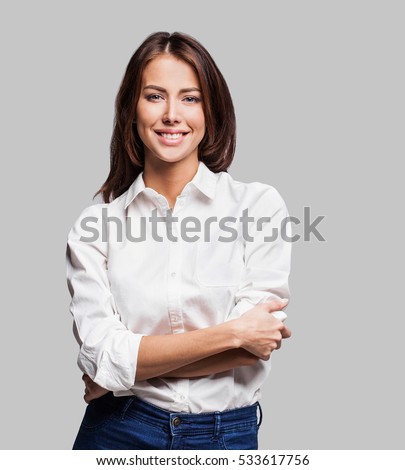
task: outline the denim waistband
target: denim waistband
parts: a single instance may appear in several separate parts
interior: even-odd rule
[[[207,413],[196,413],[170,412],[134,396],[129,398],[125,406],[125,416],[134,418],[138,420],[165,430],[169,432],[173,435],[192,434],[211,434],[216,435],[222,431],[229,431],[249,427],[257,425],[259,428],[262,420],[262,411],[259,402],[253,404],[248,406],[224,411],[219,411]]]

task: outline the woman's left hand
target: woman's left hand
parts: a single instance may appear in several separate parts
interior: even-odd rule
[[[98,398],[108,393],[109,391],[100,386],[93,381],[87,374],[83,374],[82,379],[84,381],[85,385],[85,393],[84,397],[83,397],[86,403],[89,404],[91,400]]]

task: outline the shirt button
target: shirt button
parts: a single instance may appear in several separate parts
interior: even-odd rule
[[[177,426],[181,423],[181,419],[179,417],[175,417],[172,422],[173,426]]]

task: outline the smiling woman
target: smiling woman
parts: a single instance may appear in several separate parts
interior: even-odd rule
[[[157,110],[164,111],[166,119],[173,119],[171,113],[180,110],[172,104],[178,104],[181,96],[184,107],[191,107],[200,117],[203,110],[204,132],[198,146],[198,157],[212,172],[226,171],[233,160],[236,142],[236,125],[233,103],[226,81],[209,53],[197,40],[188,35],[180,33],[171,34],[163,32],[151,34],[134,53],[129,62],[116,99],[116,108],[114,129],[111,144],[111,167],[107,180],[96,194],[101,193],[105,202],[116,198],[125,192],[144,169],[146,148],[140,133],[146,131],[145,127],[140,128],[137,122],[137,112],[144,102],[156,105]],[[185,131],[190,129],[179,127],[176,119],[168,125],[162,119],[156,130],[168,133],[168,129]],[[176,84],[175,77],[182,80]],[[165,72],[162,76],[159,72]]]
[[[78,363],[86,386],[84,400],[88,403],[73,449],[258,449],[258,428],[261,424],[260,389],[270,370],[270,356],[291,333],[278,314],[287,304],[290,263],[290,244],[280,237],[265,243],[262,239],[279,230],[288,214],[283,199],[273,187],[263,183],[240,183],[226,172],[233,159],[235,147],[235,115],[228,87],[211,56],[199,42],[186,34],[161,32],[150,35],[135,52],[129,63],[116,100],[116,112],[111,147],[111,164],[109,176],[99,191],[105,201],[86,208],[72,226],[67,240],[67,281],[72,300],[70,306],[79,347]],[[267,216],[268,222],[250,233],[250,238],[235,237],[231,240],[218,237],[223,220],[239,220],[247,210],[253,219]],[[178,232],[191,217],[210,222],[212,238],[178,237]],[[157,212],[164,223],[157,238],[154,226],[140,224]],[[144,231],[144,238],[123,237],[122,229],[130,218],[134,232]],[[106,217],[111,222],[104,237]]]

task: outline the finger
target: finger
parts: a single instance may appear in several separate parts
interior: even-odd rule
[[[87,388],[90,385],[91,379],[87,376],[85,376],[82,378],[85,385]]]
[[[280,320],[272,315],[271,314],[272,320],[272,327],[276,329],[281,333],[282,329],[283,331],[285,327],[285,325],[282,320]]]
[[[89,395],[85,395],[84,397],[84,401],[88,404],[90,404],[90,403],[93,399],[94,398]]]
[[[281,342],[281,338],[280,340],[276,340],[271,343],[271,347],[272,351],[273,351],[279,348],[279,343]]]
[[[92,400],[97,399],[103,396],[108,393],[108,390],[102,389],[104,388],[99,387],[98,389],[94,390],[90,390],[85,396],[85,401],[89,404]]]
[[[290,329],[285,325],[283,323],[284,328],[280,330],[281,333],[283,338],[287,338],[291,337],[292,333]]]
[[[97,393],[92,390],[93,389],[87,388],[86,387],[85,392],[84,399],[86,403],[90,403],[94,398],[97,398]]]
[[[279,310],[280,310],[286,306],[288,304],[289,300],[287,299],[277,299],[264,304],[266,306],[266,310],[271,313],[272,312]]]
[[[105,389],[90,379],[90,381],[86,384],[87,388],[92,392],[90,393],[97,394],[105,391]]]

